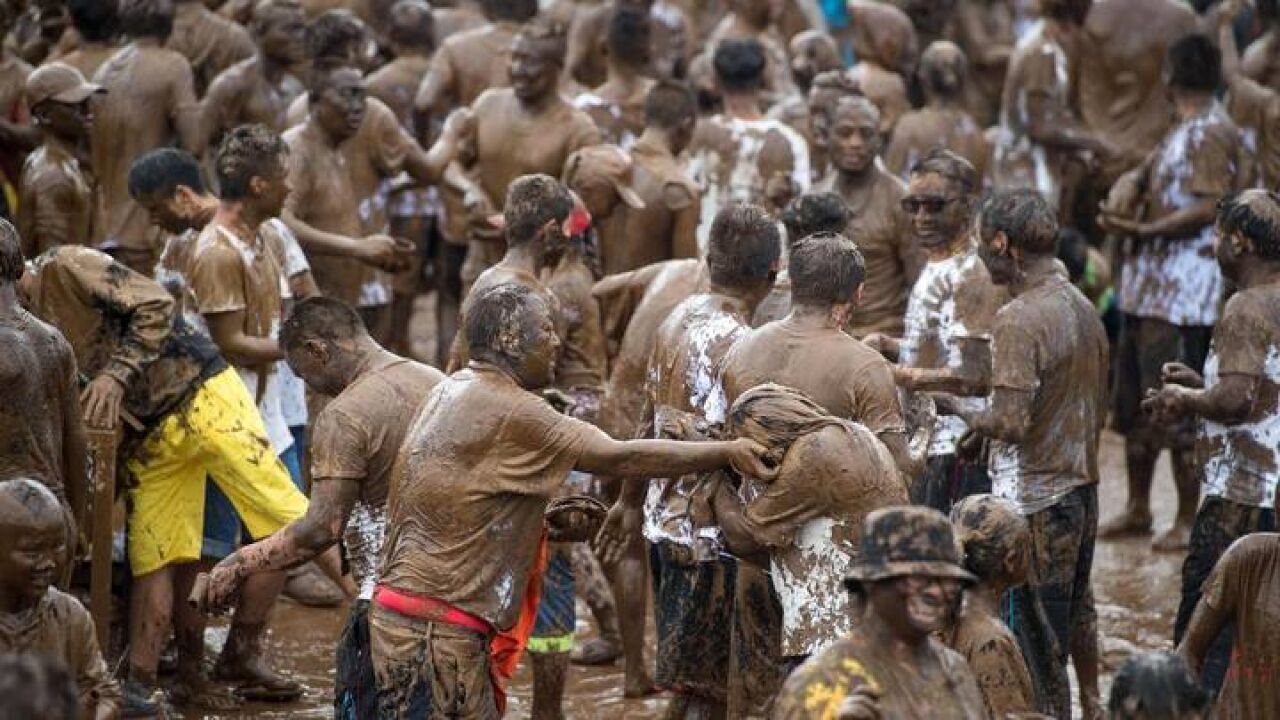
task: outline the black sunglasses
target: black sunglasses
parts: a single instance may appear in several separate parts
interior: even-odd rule
[[[933,196],[925,196],[921,197],[907,197],[902,199],[900,203],[902,210],[909,215],[913,215],[923,209],[926,213],[933,214],[941,213],[951,203],[956,202],[959,198],[952,198]]]

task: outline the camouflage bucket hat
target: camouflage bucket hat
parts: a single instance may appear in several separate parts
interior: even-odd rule
[[[961,555],[950,524],[945,516],[933,509],[919,506],[899,506],[880,509],[870,514],[865,521],[859,561],[844,580],[846,588],[853,590],[865,582],[872,582],[910,575],[919,575],[956,579],[970,585],[977,579],[961,566]]]

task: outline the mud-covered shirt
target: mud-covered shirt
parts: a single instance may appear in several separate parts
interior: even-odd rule
[[[1242,422],[1230,424],[1204,419],[1200,429],[1200,444],[1207,455],[1204,467],[1204,495],[1224,498],[1240,504],[1268,508],[1274,505],[1280,468],[1280,286],[1266,285],[1237,292],[1227,304],[1221,320],[1214,330],[1212,346],[1205,366],[1205,388],[1213,388],[1223,376],[1238,375],[1257,379],[1259,383],[1249,414]]]
[[[1241,129],[1248,157],[1253,157],[1256,164],[1254,175],[1260,182],[1260,187],[1273,188],[1280,186],[1280,92],[1241,75],[1233,78],[1229,84],[1230,91],[1226,106],[1229,113]]]
[[[49,588],[35,607],[21,613],[0,615],[0,653],[45,655],[63,663],[76,684],[81,709],[91,718],[100,708],[113,707],[118,711],[123,706],[121,691],[105,662],[97,642],[94,624],[90,614],[77,599],[54,588]]]
[[[781,654],[785,656],[811,655],[825,648],[852,630],[852,615],[842,581],[856,563],[865,516],[878,508],[910,503],[891,454],[872,432],[859,423],[844,422],[800,438],[791,446],[781,464],[777,479],[759,490],[759,494],[745,506],[743,516],[747,531],[770,552],[772,582],[783,611]]]
[[[192,68],[198,94],[202,94],[216,76],[229,67],[256,54],[256,45],[246,28],[209,10],[203,2],[188,1],[175,3],[172,31],[166,42],[168,48],[180,53],[188,59]]]
[[[1234,647],[1222,689],[1216,700],[1212,717],[1224,720],[1240,720],[1276,717],[1280,709],[1280,685],[1275,680],[1276,667],[1280,667],[1280,533],[1254,533],[1237,540],[1224,554],[1203,586],[1203,595],[1196,614],[1208,613],[1217,618],[1234,621]]]
[[[853,200],[845,195],[845,200],[850,203],[851,219],[844,232],[859,247],[866,265],[866,280],[863,285],[863,297],[851,315],[848,328],[850,334],[860,338],[876,331],[896,337],[901,337],[904,316],[912,283],[924,262],[899,204],[906,193],[906,184],[877,167],[875,181],[866,198]],[[841,193],[838,172],[833,170],[814,190]]]
[[[989,344],[996,313],[1007,298],[1007,292],[995,286],[974,248],[970,247],[958,254],[941,261],[928,262],[912,290],[905,319],[905,332],[902,339],[899,361],[905,367],[959,369],[963,361],[961,341],[977,341]],[[957,441],[967,432],[967,424],[959,417],[946,415],[938,418],[928,452],[930,457],[955,454]]]
[[[942,670],[941,676],[924,677],[914,665],[908,666],[888,648],[872,641],[856,629],[849,635],[808,660],[787,679],[776,701],[773,717],[777,720],[812,720],[816,718],[835,718],[843,702],[854,693],[869,692],[880,695],[877,705],[880,717],[898,720],[984,720],[987,716],[982,697],[972,673],[961,656],[932,637],[928,639],[925,650],[932,662]]]
[[[724,296],[707,293],[690,297],[676,308],[658,330],[650,357],[646,392],[653,411],[653,424],[649,436],[658,438],[674,413],[689,413],[712,424],[723,422],[728,409],[725,394],[720,384],[723,361],[732,344],[747,332],[745,307]],[[644,536],[651,542],[667,541],[694,548],[700,559],[708,559],[720,550],[720,535],[718,527],[698,527],[689,513],[701,475],[691,475],[680,478],[656,479],[650,482],[645,501]]]
[[[61,330],[75,352],[77,365],[87,380],[103,373],[117,379],[126,390],[123,408],[148,428],[182,405],[204,381],[228,367],[213,342],[176,313],[172,298],[160,284],[128,269],[102,252],[79,246],[61,246],[48,251],[31,262],[27,301],[33,313]]]
[[[379,583],[405,592],[435,598],[489,621],[500,631],[510,629],[516,621],[543,531],[545,508],[578,462],[589,439],[602,433],[591,425],[559,413],[539,397],[520,388],[509,376],[493,367],[475,362],[439,382],[414,422],[399,453],[388,505],[387,532]]]
[[[1108,350],[1106,335],[1094,308],[1058,269],[1033,281],[1030,287],[997,312],[993,334],[992,388],[1026,392],[1032,395],[1029,423],[1021,443],[993,440],[989,460],[994,495],[1011,501],[1024,514],[1031,514],[1052,506],[1075,488],[1098,482],[1098,439],[1106,414]]]
[[[387,497],[396,458],[413,419],[431,391],[445,376],[434,368],[408,360],[400,360],[358,377],[319,413],[312,428],[311,459],[312,476],[317,482],[328,479],[357,481],[360,485],[360,494],[353,507],[344,534],[344,543],[361,599],[372,599],[385,530]]]
[[[1218,320],[1226,285],[1213,252],[1214,234],[1211,223],[1188,237],[1143,239],[1122,260],[1117,303],[1123,312],[1141,317],[1160,319],[1179,326],[1211,326]],[[1210,198],[1217,199],[1237,189],[1243,176],[1242,136],[1221,105],[1215,101],[1199,114],[1173,127],[1143,166],[1147,220],[1160,219]]]
[[[1005,718],[1012,713],[1031,713],[1036,711],[1036,697],[1029,671],[1016,637],[998,618],[966,608],[948,640],[949,646],[965,658],[978,684],[989,716],[993,718]]]
[[[564,256],[557,265],[546,272],[544,278],[547,289],[555,296],[565,331],[561,353],[556,365],[556,386],[565,390],[590,388],[602,389],[606,367],[605,346],[598,302],[591,294],[594,278],[582,258],[576,254]]]
[[[968,113],[958,108],[937,108],[927,107],[920,110],[908,112],[899,119],[893,133],[892,140],[884,155],[885,166],[897,177],[907,180],[911,169],[923,156],[936,149],[947,149],[968,160],[977,170],[979,179],[984,177],[990,154],[990,150],[984,131]]]
[[[19,186],[18,230],[28,257],[33,257],[56,245],[85,245],[90,244],[96,207],[93,192],[94,182],[78,159],[59,142],[49,141],[28,156],[24,164]]]

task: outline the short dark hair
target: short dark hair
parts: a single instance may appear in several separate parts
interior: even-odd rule
[[[487,19],[498,21],[525,22],[533,19],[538,13],[538,0],[482,0],[482,10]]]
[[[922,85],[938,97],[957,97],[964,91],[965,80],[968,76],[968,59],[962,50],[954,43],[943,39],[930,44],[921,55],[918,73]]]
[[[24,273],[25,263],[20,236],[14,225],[4,218],[0,218],[0,283],[6,284],[18,281]]]
[[[645,108],[646,125],[668,130],[678,127],[690,118],[696,117],[698,109],[696,96],[686,85],[670,80],[662,80],[655,84],[646,97]]]
[[[856,245],[841,233],[821,232],[808,236],[795,243],[790,250],[788,271],[791,282],[791,295],[793,305],[824,307],[850,302],[866,278],[865,260]]]
[[[1088,242],[1084,234],[1074,228],[1068,227],[1061,227],[1057,235],[1058,241],[1057,257],[1067,269],[1069,279],[1073,284],[1079,282],[1086,273],[1088,264]]]
[[[135,199],[160,195],[167,197],[171,196],[179,186],[185,186],[198,193],[205,193],[206,189],[199,162],[188,152],[174,148],[161,148],[145,153],[134,160],[129,170],[127,181],[128,191],[131,197]]]
[[[787,241],[791,246],[809,236],[818,233],[842,233],[852,218],[848,205],[839,194],[832,192],[809,192],[801,195],[791,200],[781,213],[781,219],[787,231]]]
[[[1183,658],[1175,653],[1166,651],[1149,651],[1129,656],[1120,667],[1114,678],[1108,703],[1111,718],[1122,720],[1139,717],[1184,717],[1193,712],[1203,712],[1209,707],[1210,697],[1195,679]]]
[[[575,203],[569,190],[556,179],[544,174],[519,176],[508,188],[503,211],[506,235],[509,245],[522,245],[534,239],[541,228],[549,221],[563,223],[573,210]]]
[[[523,25],[517,34],[515,42],[522,42],[537,48],[540,54],[560,66],[564,65],[566,59],[568,38],[567,29],[564,25],[547,19],[536,19]]]
[[[344,302],[333,298],[317,296],[304,299],[296,303],[280,328],[279,339],[281,347],[287,351],[300,347],[306,340],[315,339],[332,342],[351,339],[369,334],[357,312]]]
[[[428,50],[434,46],[435,24],[431,6],[423,0],[397,0],[389,12],[389,26],[387,34],[390,41],[404,47]]]
[[[910,176],[933,174],[940,176],[966,196],[972,196],[978,192],[980,179],[976,169],[968,160],[947,149],[936,147],[914,163],[910,170]]]
[[[288,147],[280,136],[263,124],[237,126],[225,135],[215,155],[215,169],[221,197],[227,200],[235,200],[243,198],[248,194],[251,180],[255,177],[269,177],[282,166],[288,153]]]
[[[768,279],[780,255],[780,238],[776,222],[762,207],[744,203],[732,203],[722,208],[715,216],[709,232],[709,245],[707,258],[711,280],[716,283],[731,286]]]
[[[100,42],[109,40],[116,35],[119,9],[118,0],[68,0],[67,7],[71,24],[85,41]]]
[[[637,8],[623,5],[617,7],[610,18],[606,41],[610,56],[631,66],[643,66],[648,63],[651,49],[651,23],[649,14]]]
[[[845,112],[857,111],[871,118],[878,127],[882,118],[881,110],[877,105],[865,96],[860,94],[852,94],[838,98],[829,109],[828,120],[834,125],[836,118]]]
[[[63,660],[50,655],[32,652],[10,652],[0,656],[0,691],[6,699],[6,717],[41,718],[45,720],[74,720],[79,717],[80,705],[79,693],[75,679]]]
[[[262,0],[255,5],[252,19],[247,25],[254,37],[260,37],[269,26],[268,19],[271,15],[284,12],[295,13],[305,16],[299,0]]]
[[[357,78],[363,78],[361,71],[351,65],[348,61],[337,58],[327,58],[313,64],[307,79],[307,87],[308,97],[314,102],[325,90],[329,88],[336,75],[343,72],[355,74]]]
[[[1250,189],[1229,195],[1218,202],[1216,224],[1222,234],[1237,233],[1252,241],[1259,257],[1269,260],[1280,259],[1280,195],[1272,191],[1260,189]]]
[[[119,10],[119,25],[130,38],[155,38],[166,41],[172,33],[174,17],[174,5],[172,0],[122,0]]]
[[[469,355],[474,358],[490,357],[499,347],[499,342],[504,332],[508,330],[513,322],[519,322],[520,338],[526,339],[532,327],[530,315],[533,307],[540,304],[550,309],[542,295],[527,286],[514,283],[505,283],[483,290],[468,306],[462,330],[465,335]]]
[[[1221,52],[1204,34],[1193,33],[1180,38],[1169,48],[1168,59],[1170,70],[1170,83],[1172,87],[1198,92],[1211,93],[1216,92],[1222,82],[1221,65]]]
[[[721,41],[714,52],[713,63],[716,76],[723,89],[732,92],[751,92],[763,87],[767,60],[763,46],[757,39],[733,39]]]
[[[999,232],[1005,232],[1011,247],[1019,248],[1030,254],[1043,255],[1052,255],[1056,253],[1057,237],[1059,225],[1056,215],[1045,199],[1036,191],[1029,189],[1021,189],[994,194],[983,204],[980,214],[981,229],[984,239],[989,239]]]
[[[353,45],[364,42],[367,38],[367,28],[361,20],[349,11],[341,9],[325,11],[308,24],[305,33],[305,45],[308,56],[313,60],[336,58],[346,59]]]

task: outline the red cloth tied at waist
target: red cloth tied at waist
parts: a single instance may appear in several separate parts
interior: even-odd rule
[[[488,621],[435,598],[410,594],[385,586],[377,586],[373,600],[376,605],[397,614],[430,622],[437,622],[464,628],[490,637],[490,678],[498,711],[504,714],[507,704],[506,683],[514,674],[536,621],[542,578],[548,559],[548,543],[545,533],[540,541],[539,550],[529,576],[520,614],[512,628],[504,632],[496,631]]]

